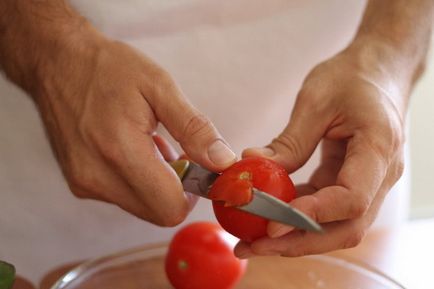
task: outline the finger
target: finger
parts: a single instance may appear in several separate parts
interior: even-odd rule
[[[153,109],[158,119],[167,129],[172,136],[179,142],[183,149],[192,160],[209,169],[216,171],[220,171],[228,167],[236,161],[236,156],[220,134],[210,120],[191,105],[185,98],[170,77],[166,74],[162,74],[159,80],[150,84],[145,85],[143,93],[145,97]]]
[[[301,200],[299,206],[304,207],[303,202],[306,202],[309,211],[316,209],[316,217],[319,222],[326,222],[357,218],[363,216],[366,212],[387,175],[390,161],[386,158],[388,147],[381,149],[376,146],[376,142],[370,132],[358,131],[348,142],[345,155],[345,159],[337,175],[336,186],[329,186],[320,190],[312,196],[317,199],[312,202],[309,199]]]
[[[304,196],[294,200],[289,204],[305,213],[319,223],[324,223],[342,220],[359,218],[364,215],[369,208],[374,197],[386,176],[389,163],[374,147],[367,137],[367,134],[356,134],[348,143],[345,161],[337,176],[336,185],[328,186],[311,195]],[[279,234],[275,233],[272,237],[278,237],[285,234],[285,230],[272,229],[279,232]]]
[[[241,241],[235,246],[234,251],[235,256],[241,259],[245,259],[250,258],[255,256],[255,255],[250,247],[250,243]]]
[[[80,157],[74,158],[69,158],[69,164],[63,167],[66,179],[71,190],[74,195],[79,198],[92,199],[109,203],[116,205],[128,212],[140,218],[151,221],[148,211],[144,210],[141,200],[137,196],[131,187],[117,171],[108,166],[106,160],[99,154],[87,153],[90,152],[79,144],[69,149],[72,154]]]
[[[321,154],[321,158],[320,163],[318,167],[313,173],[309,179],[308,183],[318,190],[322,188],[336,184],[337,177],[339,172],[342,167],[345,158],[347,145],[347,140],[337,141],[325,139],[322,141]]]
[[[165,161],[169,162],[174,161],[180,158],[179,154],[176,151],[167,140],[163,137],[157,134],[153,134],[153,139],[163,157],[164,157]],[[195,206],[199,198],[198,196],[188,192],[185,192],[187,199],[189,204],[190,210]]]
[[[242,253],[249,256],[260,255],[278,255],[294,257],[312,254],[319,254],[335,250],[354,247],[360,243],[366,234],[368,228],[373,223],[388,192],[393,185],[402,173],[402,160],[398,156],[388,171],[387,176],[382,183],[365,217],[358,219],[334,222],[323,224],[326,234],[319,234],[302,231],[293,231],[285,235],[278,238],[266,238],[260,239],[254,242],[247,248],[242,248]]]
[[[124,146],[126,154],[133,153],[137,154],[135,159],[124,159],[124,164],[119,164],[122,171],[123,175],[141,201],[144,207],[152,216],[156,224],[164,226],[171,226],[176,225],[183,221],[188,213],[191,209],[191,200],[184,193],[182,186],[178,177],[171,167],[161,157],[151,138],[149,137],[137,143],[129,143]]]
[[[327,234],[318,234],[301,231],[294,231],[277,238],[266,238],[260,239],[250,244],[240,242],[235,249],[235,254],[241,258],[247,258],[259,255],[278,255],[294,257],[312,254],[319,254],[339,249],[350,248],[359,244],[365,235],[368,228],[374,221],[386,196],[390,189],[402,174],[403,168],[403,163],[402,152],[398,152],[391,165],[388,170],[387,175],[384,179],[365,217],[359,219],[333,222],[326,224],[322,224]]]
[[[295,105],[289,122],[287,126],[279,136],[272,141],[273,142],[264,148],[254,148],[246,149],[243,153],[243,157],[254,156],[260,156],[272,159],[284,166],[290,174],[302,166],[311,156],[333,119],[333,116],[326,107],[321,106],[321,101],[317,102],[314,95],[310,95],[304,92],[300,92]]]
[[[111,165],[112,169],[120,175],[128,185],[137,199],[141,209],[136,215],[151,222],[161,226],[173,226],[180,223],[186,216],[190,210],[190,204],[188,198],[184,193],[180,180],[174,171],[170,166],[163,158],[153,140],[152,136],[144,133],[137,127],[126,122],[119,122],[116,128],[111,130],[112,135],[110,142],[106,142],[100,149],[106,161]]]
[[[333,250],[353,247],[359,243],[365,234],[365,228],[357,224],[357,222],[351,220],[347,221],[335,222],[323,225],[323,227],[327,233],[325,234],[319,234],[298,230],[293,231],[279,238],[266,238],[260,239],[252,243],[250,247],[251,253],[257,255],[278,255],[292,257],[304,256],[304,255],[325,253]]]
[[[296,198],[299,197],[303,196],[310,195],[317,191],[316,187],[315,187],[308,183],[304,184],[298,185],[294,188],[296,188]]]
[[[163,137],[157,134],[152,135],[154,142],[157,146],[158,149],[166,161],[168,162],[176,160],[179,158],[179,155],[170,143]]]
[[[267,226],[267,235],[272,238],[275,238],[280,237],[290,232],[295,229],[295,227],[278,222],[273,221],[269,221],[268,225]],[[298,197],[309,195],[310,195],[317,191],[315,187],[310,184],[304,184],[296,186],[296,190],[297,196]]]
[[[324,187],[330,186],[336,183],[337,174],[342,165],[342,161],[345,156],[345,152],[346,142],[333,141],[329,140],[324,140],[322,144],[322,153],[321,162],[317,169],[315,170],[310,178],[308,183],[296,186],[297,197],[305,196],[314,194],[317,191]],[[288,233],[295,228],[281,223],[270,221],[267,227],[267,235],[272,238],[280,237]]]

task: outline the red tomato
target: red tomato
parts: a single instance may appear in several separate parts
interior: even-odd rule
[[[218,224],[209,222],[196,222],[188,225],[178,231],[170,243],[168,252],[165,261],[165,268],[167,276],[174,288],[179,289],[230,289],[238,282],[244,273],[247,264],[246,260],[241,260],[235,257],[233,253],[233,248],[237,240],[232,236],[223,230]]]
[[[217,178],[212,187],[209,194],[213,200],[213,207],[215,215],[218,221],[225,230],[244,241],[251,242],[261,237],[266,236],[266,228],[269,220],[239,210],[233,207],[234,206],[246,204],[251,200],[253,187],[272,195],[286,202],[288,202],[295,198],[295,188],[285,169],[275,162],[267,159],[256,157],[252,157],[241,160],[230,167],[226,170]]]

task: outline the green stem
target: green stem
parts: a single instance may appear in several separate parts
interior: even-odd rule
[[[0,289],[8,289],[12,288],[15,278],[15,267],[12,265],[3,261],[0,261]]]

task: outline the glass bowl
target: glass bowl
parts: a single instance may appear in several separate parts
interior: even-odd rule
[[[246,273],[240,282],[234,289],[323,289],[401,289],[405,287],[384,274],[357,261],[324,255],[315,255],[296,258],[272,257],[258,257],[250,259]],[[156,244],[122,252],[88,261],[71,270],[53,285],[52,289],[92,289],[96,288],[107,289],[168,289],[172,288],[165,275],[164,266],[164,256],[167,250],[167,244]]]

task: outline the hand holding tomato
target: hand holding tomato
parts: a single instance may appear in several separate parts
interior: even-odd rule
[[[295,196],[295,188],[285,169],[274,161],[263,158],[255,157],[251,157],[239,161],[224,171],[216,180],[210,190],[209,196],[213,200],[213,208],[217,219],[225,230],[244,241],[251,242],[267,235],[267,226],[269,221],[261,217],[239,210],[233,207],[246,204],[252,200],[252,189],[256,188],[269,194],[285,202],[291,201]]]
[[[300,168],[310,157],[320,143],[322,155],[319,166],[313,173],[307,183],[297,187],[297,197],[289,204],[303,212],[322,225],[327,234],[318,234],[296,230],[271,221],[267,228],[271,238],[263,238],[250,244],[242,243],[237,246],[235,252],[238,256],[247,257],[254,255],[272,255],[295,256],[324,253],[329,251],[353,247],[360,243],[366,232],[375,219],[378,211],[388,192],[402,174],[403,166],[403,143],[405,106],[402,99],[406,93],[395,80],[380,74],[374,67],[370,67],[362,55],[353,48],[346,51],[318,66],[309,74],[299,94],[289,123],[285,130],[264,149],[248,149],[243,153],[243,157],[254,156],[266,157],[280,163],[291,173]]]
[[[233,248],[237,240],[232,236],[226,232],[217,224],[209,222],[196,222],[183,227],[174,237],[170,243],[168,252],[166,256],[165,265],[166,274],[175,289],[231,289],[240,280],[244,273],[247,265],[246,260],[241,260],[235,257],[233,253]]]

